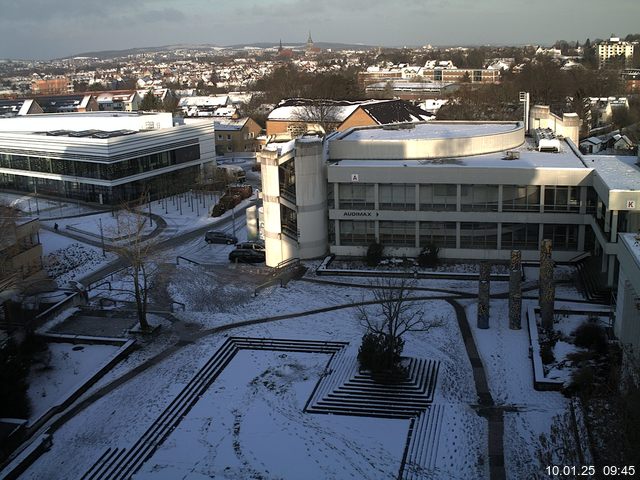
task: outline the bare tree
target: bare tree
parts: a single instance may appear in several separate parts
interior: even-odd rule
[[[311,127],[319,127],[323,136],[328,134],[336,130],[341,121],[339,117],[340,110],[340,106],[337,101],[323,99],[302,100],[300,105],[296,107],[296,112],[293,119],[306,123],[303,134]]]
[[[383,344],[380,351],[383,356],[381,363],[384,369],[396,370],[404,342],[403,337],[410,332],[428,332],[435,328],[443,326],[444,322],[442,318],[428,316],[422,305],[410,295],[416,282],[406,278],[380,278],[370,284],[375,302],[375,314],[370,306],[357,306],[357,315],[361,324],[366,330],[363,340],[363,347],[368,338]]]
[[[116,219],[120,240],[116,240],[111,248],[114,252],[127,261],[130,266],[126,271],[133,284],[133,296],[135,300],[138,319],[141,330],[149,330],[149,325],[147,318],[147,309],[151,278],[155,269],[153,253],[157,243],[154,239],[147,238],[145,228],[150,219],[141,213],[147,202],[147,194],[143,193],[137,201],[123,204],[121,209],[118,213]]]

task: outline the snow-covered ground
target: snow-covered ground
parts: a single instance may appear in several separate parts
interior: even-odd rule
[[[46,355],[44,362],[33,365],[28,379],[29,385],[28,394],[32,408],[30,420],[37,419],[51,407],[73,391],[86,380],[87,376],[94,372],[110,358],[120,347],[109,345],[94,345],[63,343],[48,343],[48,351],[50,355]]]
[[[41,220],[49,218],[54,218],[91,213],[97,211],[93,208],[79,203],[71,199],[58,200],[46,199],[32,195],[22,195],[5,192],[0,192],[0,201],[4,201],[21,210],[23,213],[34,216],[39,216]]]
[[[139,478],[201,478],[204,472],[215,472],[216,478],[249,478],[242,475],[260,474],[264,478],[298,478],[303,469],[314,474],[303,478],[392,478],[397,474],[406,440],[408,421],[305,414],[301,410],[328,359],[328,355],[242,351],[236,357],[142,470]],[[55,432],[53,447],[24,474],[22,478],[77,478],[90,467],[107,447],[130,447],[226,338],[217,334],[197,335],[197,329],[236,321],[347,303],[368,296],[367,289],[293,282],[287,289],[270,288],[234,309],[233,313],[187,312],[179,314],[182,325],[194,325],[194,336],[199,339],[98,400]],[[435,402],[446,406],[435,471],[431,472],[431,478],[483,478],[488,464],[486,456],[486,422],[472,410],[476,399],[470,367],[451,307],[443,301],[430,301],[423,305],[429,312],[443,317],[446,325],[430,334],[416,334],[407,339],[405,355],[442,361]],[[231,330],[232,335],[345,341],[357,346],[363,333],[351,307],[337,310]],[[148,355],[142,350],[131,354],[125,365],[133,369],[136,355]],[[253,382],[264,373],[268,385]],[[106,385],[112,376],[102,380],[98,386]],[[119,366],[120,375],[125,367]]]
[[[252,267],[234,269],[228,265],[226,245],[206,245],[200,237],[176,249],[209,261],[220,271],[180,264],[166,285],[167,296],[186,304],[186,311],[177,313],[175,322],[164,321],[160,334],[111,370],[84,398],[172,345],[179,345],[175,352],[108,392],[55,431],[53,445],[21,478],[80,478],[108,448],[130,448],[222,344],[227,335],[348,342],[356,352],[363,333],[352,303],[372,299],[371,289],[355,285],[368,285],[371,279],[322,277],[345,285],[293,281],[285,288],[269,287],[254,297],[250,271]],[[136,479],[273,478],[394,478],[398,472],[407,437],[408,421],[303,413],[303,408],[330,357],[325,354],[241,350],[139,472]],[[462,299],[496,405],[504,407],[504,449],[508,479],[527,478],[541,470],[534,457],[539,434],[548,432],[553,417],[564,410],[567,401],[558,393],[534,391],[527,328],[515,331],[508,328],[507,299],[491,301],[491,329],[479,330],[475,327],[476,303]],[[429,316],[442,318],[444,326],[426,333],[412,333],[406,337],[404,355],[441,361],[434,403],[444,407],[443,427],[439,436],[435,467],[423,478],[444,479],[488,479],[487,420],[476,412],[478,400],[470,364],[452,307],[442,300],[424,300],[419,302]],[[416,280],[415,287],[477,293],[476,281]],[[232,329],[218,334],[214,327],[285,314],[291,317]],[[492,282],[492,293],[506,291],[507,282]],[[415,296],[434,297],[444,293],[417,289]],[[309,278],[318,278],[312,274],[315,264],[310,264]],[[312,312],[332,306],[332,311]]]
[[[75,234],[83,234],[94,241],[100,240],[102,235],[107,242],[127,235],[137,230],[137,224],[138,220],[134,218],[134,214],[121,211],[116,211],[81,217],[68,218],[45,222],[49,227],[53,227],[56,222],[62,231],[67,230]],[[155,223],[151,224],[146,216],[143,216],[142,221],[144,225],[141,231],[143,235],[151,233],[155,228]]]
[[[504,438],[505,468],[510,479],[532,478],[541,471],[536,459],[535,451],[539,436],[543,433],[548,434],[553,417],[563,412],[567,405],[567,400],[558,392],[542,392],[534,390],[532,364],[529,355],[529,340],[526,325],[526,319],[523,314],[522,330],[509,330],[508,300],[494,300],[490,304],[490,329],[477,329],[477,306],[476,302],[467,302],[467,314],[478,350],[484,365],[490,390],[496,405],[506,407],[504,415]],[[523,312],[526,312],[527,302],[523,302]]]
[[[41,240],[45,254],[43,260],[43,265],[49,276],[55,280],[59,287],[66,287],[69,281],[78,279],[90,274],[117,258],[116,254],[109,252],[102,253],[101,249],[76,241],[72,241],[58,234],[42,231]]]

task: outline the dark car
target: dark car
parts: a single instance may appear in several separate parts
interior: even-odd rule
[[[260,263],[265,262],[265,254],[264,250],[238,249],[229,252],[229,259],[231,262],[248,263]]]
[[[221,231],[208,231],[205,235],[205,241],[210,244],[213,243],[222,244],[226,244],[230,245],[232,244],[236,244],[238,241],[237,237],[236,237],[231,234]]]
[[[244,242],[236,244],[236,249],[238,249],[260,251],[264,252],[265,248],[265,247],[264,243],[260,242],[252,241],[247,241],[249,242]]]

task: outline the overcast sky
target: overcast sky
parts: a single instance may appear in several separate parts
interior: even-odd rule
[[[358,43],[387,46],[417,45],[550,44],[559,39],[578,40],[608,37],[612,32],[622,36],[640,31],[640,0],[305,0],[0,0],[0,58],[50,59],[90,51],[120,49],[181,43],[208,43],[220,45],[259,42],[305,42],[310,29],[315,41]]]

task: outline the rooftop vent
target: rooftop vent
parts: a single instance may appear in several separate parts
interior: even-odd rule
[[[505,152],[505,156],[502,158],[505,160],[515,160],[520,158],[520,153],[519,151],[509,150]]]

